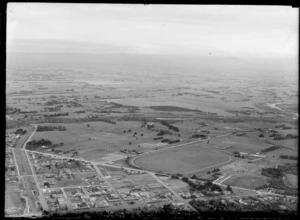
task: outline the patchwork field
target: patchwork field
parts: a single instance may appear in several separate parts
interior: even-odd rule
[[[208,167],[231,161],[231,157],[227,155],[217,151],[210,149],[206,147],[200,145],[204,145],[200,143],[196,145],[167,150],[162,152],[152,154],[139,157],[133,162],[140,167],[149,170],[158,171],[170,173],[180,173],[197,172],[198,170],[208,168]]]
[[[226,148],[227,148],[228,151],[232,152],[236,151],[240,152],[244,152],[253,154],[254,153],[259,152],[263,149],[273,146],[274,145],[265,142],[265,140],[261,139],[258,138],[258,133],[253,133],[249,134],[249,133],[246,135],[241,137],[235,136],[232,135],[218,138],[211,141],[210,144],[215,146],[221,149]]]
[[[118,121],[117,124],[112,124],[104,122],[95,122],[72,124],[52,124],[46,123],[40,125],[65,126],[67,131],[50,131],[36,132],[33,137],[33,140],[38,140],[45,139],[49,140],[54,144],[64,143],[65,144],[54,149],[56,149],[65,152],[74,151],[78,152],[78,157],[81,158],[93,160],[97,160],[105,157],[107,161],[109,156],[110,158],[112,153],[117,153],[115,159],[120,159],[124,158],[124,155],[120,156],[120,151],[125,149],[129,151],[135,150],[142,152],[153,150],[150,148],[160,148],[166,145],[157,140],[153,140],[161,129],[166,130],[168,129],[159,122],[155,123],[154,128],[150,129],[143,127],[143,122],[139,121]],[[178,139],[178,134],[174,132],[164,136],[173,140]]]

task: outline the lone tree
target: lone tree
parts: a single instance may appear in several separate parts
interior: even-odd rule
[[[196,175],[194,175],[190,178],[195,179],[197,178]]]
[[[226,189],[228,191],[232,192],[232,187],[228,185]]]
[[[188,182],[188,178],[187,177],[183,177],[182,179],[184,182]]]
[[[89,123],[88,125],[87,123],[87,127],[90,127]]]
[[[264,137],[264,135],[262,134],[260,134],[259,137]]]

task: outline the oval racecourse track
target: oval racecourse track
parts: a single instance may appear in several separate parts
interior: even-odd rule
[[[134,158],[130,161],[132,165],[138,168],[145,170],[163,173],[174,174],[180,173],[181,174],[191,174],[199,172],[225,164],[230,162],[234,159],[224,152],[215,150],[209,147],[203,145],[203,143],[198,143],[196,144],[170,149],[166,149],[166,150],[149,154],[138,156]]]

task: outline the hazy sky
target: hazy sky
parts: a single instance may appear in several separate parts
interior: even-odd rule
[[[189,5],[131,5],[85,4],[9,3],[7,11],[7,39],[8,51],[30,52],[36,49],[46,52],[67,52],[78,51],[100,53],[104,51],[109,52],[119,52],[157,54],[194,54],[211,52],[216,53],[226,53],[235,55],[241,53],[273,55],[273,54],[297,56],[298,52],[298,22],[299,10],[282,6],[211,6]]]

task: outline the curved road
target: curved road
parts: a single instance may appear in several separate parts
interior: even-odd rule
[[[25,142],[22,147],[22,149],[26,149],[25,148],[27,144],[31,139],[35,133],[37,129],[37,125],[33,124],[32,125],[34,126],[34,130],[30,136],[29,136]]]

